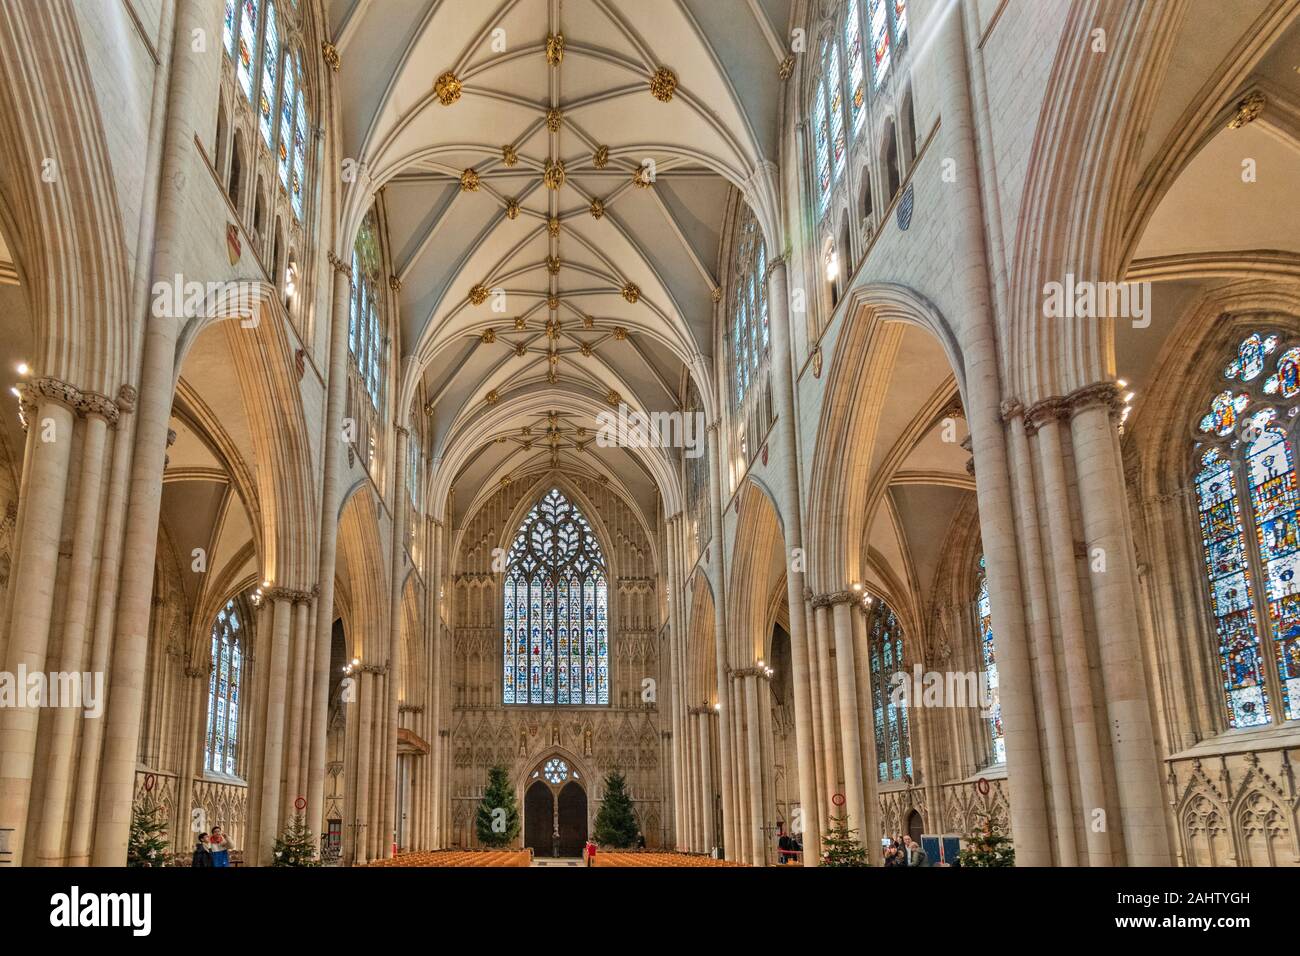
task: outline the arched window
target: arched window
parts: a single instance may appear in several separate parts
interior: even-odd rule
[[[872,67],[873,87],[878,89],[887,74],[894,59],[906,44],[908,23],[906,0],[867,0],[867,21],[872,50]]]
[[[600,705],[609,704],[608,609],[607,569],[600,547],[585,516],[557,489],[553,487],[529,512],[517,532],[508,557],[504,593],[503,702],[507,704]]]
[[[817,82],[812,120],[816,129],[815,145],[818,189],[818,211],[820,216],[827,211],[833,185],[838,182],[846,167],[847,158],[842,87],[838,46],[833,36],[823,42],[821,53],[821,72]]]
[[[282,16],[276,5],[268,0],[227,0],[223,31],[223,49],[233,60],[237,84],[247,99],[256,103],[258,126],[266,147],[272,151],[281,185],[298,220],[303,219],[308,121],[307,93],[304,80],[297,14],[292,10]],[[261,36],[260,70],[257,65],[258,36]],[[259,25],[259,12],[265,17]]]
[[[360,379],[373,405],[378,408],[384,361],[380,316],[381,302],[378,295],[380,268],[381,263],[377,228],[373,210],[366,216],[359,231],[353,254],[353,277],[349,323],[349,350]]]
[[[870,641],[869,669],[871,678],[873,711],[879,781],[885,782],[912,777],[908,708],[894,703],[891,681],[895,673],[904,672],[904,635],[895,615],[883,601],[874,600],[868,622]]]
[[[1005,742],[1000,704],[999,683],[993,633],[985,559],[982,554],[979,558],[979,587],[977,601],[977,613],[979,621],[981,653],[989,696],[989,704],[986,717],[991,736],[992,758],[994,765],[1006,762]]]
[[[1197,424],[1194,463],[1198,518],[1212,615],[1215,625],[1227,723],[1230,728],[1251,727],[1300,718],[1300,538],[1295,450],[1300,410],[1300,345],[1284,341],[1284,333],[1260,330],[1243,337]]]
[[[766,259],[765,244],[752,209],[746,205],[736,233],[731,272],[734,290],[730,336],[733,365],[735,405],[739,406],[757,377],[767,352],[769,337],[769,317],[766,286]]]
[[[864,69],[858,4],[859,0],[849,0],[844,29],[844,41],[852,131],[855,136],[861,131],[866,119]]]
[[[244,667],[244,628],[239,606],[233,597],[218,614],[211,631],[211,668],[203,770],[235,776],[239,769],[241,697]]]

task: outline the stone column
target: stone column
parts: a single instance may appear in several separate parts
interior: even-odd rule
[[[72,386],[50,379],[39,379],[21,388],[26,427],[35,431],[35,441],[28,443],[32,462],[19,496],[23,535],[14,550],[15,561],[9,586],[14,595],[4,669],[12,675],[43,673],[46,669],[63,515],[74,432],[74,408],[80,395]],[[35,859],[36,851],[24,852],[34,771],[40,708],[25,706],[0,707],[0,826],[14,828],[8,845],[15,863],[25,864]]]
[[[1144,662],[1139,638],[1135,582],[1137,578],[1116,428],[1119,403],[1114,384],[1105,383],[1078,391],[1069,399],[1073,414],[1071,428],[1084,537],[1089,549],[1099,549],[1106,570],[1091,572],[1093,607],[1098,633],[1100,671],[1109,718],[1112,755],[1122,817],[1125,853],[1129,866],[1168,866],[1171,862],[1159,757],[1152,729]]]
[[[717,554],[716,565],[717,580],[722,582],[714,599],[714,635],[719,751],[719,776],[722,809],[722,840],[726,859],[739,859],[731,851],[737,840],[738,830],[735,823],[735,769],[730,746],[732,714],[731,707],[730,682],[727,677],[728,662],[727,647],[725,533],[722,520],[722,501],[721,478],[724,459],[719,422],[714,420],[706,429],[708,449],[710,543],[707,550],[709,555]]]
[[[977,498],[1001,684],[1008,692],[1002,695],[1012,825],[1018,864],[1050,865],[1052,861],[1030,655],[1025,626],[1019,547],[1001,410],[1002,391],[997,324],[990,293],[990,271],[985,245],[985,224],[997,216],[984,213],[971,98],[965,29],[966,6],[958,4],[940,22],[935,39],[935,62],[943,66],[937,83],[944,152],[964,174],[943,188],[945,210],[951,222],[950,271],[966,318],[958,331],[966,381],[965,402],[974,458],[978,464]]]
[[[286,691],[292,619],[300,613],[306,599],[305,593],[284,588],[271,588],[266,593],[267,599],[273,602],[273,631],[269,647],[269,675],[266,724],[264,728],[265,742],[261,781],[262,793],[255,865],[269,865],[273,862],[272,850],[280,830],[280,816],[281,776],[284,766]]]
[[[385,787],[381,855],[390,856],[396,822],[398,699],[397,669],[401,656],[402,597],[405,580],[405,555],[406,519],[410,506],[406,483],[409,430],[400,425],[395,428],[396,436],[392,488],[392,515],[393,537],[391,555],[391,585],[389,619],[390,630],[388,650],[389,666],[384,772]]]
[[[740,675],[743,681],[747,715],[746,728],[751,844],[750,862],[758,866],[766,866],[766,837],[762,829],[765,823],[762,796],[762,779],[760,725],[758,717],[758,687],[759,677],[756,668],[748,668]]]
[[[710,853],[716,844],[713,779],[711,753],[712,749],[712,734],[711,719],[715,713],[712,708],[705,706],[698,711],[698,716],[701,764],[703,827],[703,850]]]
[[[1111,866],[1112,852],[1109,830],[1089,826],[1091,809],[1099,808],[1109,813],[1097,725],[1089,656],[1078,579],[1070,493],[1065,474],[1060,431],[1061,417],[1067,409],[1058,401],[1039,402],[1025,413],[1026,428],[1034,428],[1044,488],[1053,579],[1064,659],[1080,806],[1076,808],[1086,839],[1089,866]]]
[[[302,705],[306,690],[305,686],[307,663],[306,658],[309,640],[309,621],[311,608],[310,597],[307,602],[295,606],[291,647],[290,692],[286,702],[286,733],[287,747],[282,774],[284,781],[280,812],[282,822],[304,813],[295,805],[300,795],[300,752],[302,741]]]
[[[176,369],[176,347],[182,316],[145,317],[146,328],[139,382],[139,400],[131,468],[110,674],[106,680],[109,695],[99,768],[97,816],[93,827],[93,865],[124,866],[131,820],[148,645],[148,631],[162,484]],[[187,216],[190,205],[183,186],[194,162],[196,129],[208,113],[215,81],[220,69],[220,53],[210,44],[208,56],[172,56],[172,74],[167,102],[167,121],[160,175],[153,274],[171,279],[183,260],[179,248],[189,240]],[[173,36],[188,44],[195,30],[204,30],[209,37],[219,35],[221,9],[205,4],[177,5]]]
[[[307,819],[314,828],[324,830],[324,781],[326,760],[329,683],[329,666],[334,620],[334,594],[342,449],[342,419],[346,396],[347,372],[347,342],[352,275],[347,256],[340,258],[332,250],[327,256],[333,271],[333,301],[330,326],[326,410],[324,429],[318,586],[319,590],[315,626],[307,783]]]
[[[865,807],[862,842],[868,848],[869,860],[875,866],[880,858],[874,853],[875,841],[883,835],[878,794],[878,766],[873,715],[874,706],[870,668],[870,639],[867,608],[858,603],[853,614],[853,635],[859,727],[860,756],[864,789],[863,796]]]
[[[850,606],[856,596],[850,591],[844,591],[828,597],[832,607],[836,656],[841,740],[848,828],[857,830],[864,845],[869,847],[861,744],[856,665]]]
[[[668,594],[667,618],[668,628],[667,642],[671,675],[668,698],[669,714],[672,735],[673,819],[674,847],[683,851],[687,846],[684,792],[684,762],[683,757],[684,739],[680,701],[683,691],[683,670],[678,644],[677,603],[681,598],[678,592],[674,570],[676,559],[676,544],[672,526],[676,515],[665,517],[665,564],[664,573]]]
[[[839,748],[834,696],[835,674],[830,662],[829,649],[830,638],[829,611],[825,604],[814,605],[817,668],[817,684],[820,691],[823,735],[822,767],[824,775],[823,785],[826,790],[828,802],[839,790]],[[828,826],[834,811],[828,806],[826,823]]]
[[[824,824],[830,819],[829,793],[824,786],[826,775],[824,756],[825,749],[818,664],[816,635],[815,614],[812,604],[813,596],[811,590],[806,588],[804,604],[807,636],[807,658],[806,665],[809,676],[810,708],[812,712],[813,744],[811,765],[814,769],[814,781],[816,786],[818,819]]]
[[[117,405],[103,395],[84,395],[78,405],[86,420],[82,428],[81,465],[72,538],[73,552],[64,607],[63,633],[57,670],[67,674],[88,673],[88,633],[94,561],[99,539],[101,479],[105,466],[106,434],[111,423],[115,425],[118,415]],[[58,865],[64,862],[63,845],[68,826],[67,811],[78,729],[82,726],[82,709],[64,706],[54,710],[47,757],[46,782],[36,852],[37,865]]]
[[[803,549],[799,461],[794,397],[793,352],[789,321],[788,265],[785,256],[772,260],[767,276],[772,359],[770,368],[773,402],[777,418],[773,430],[774,450],[785,492],[782,498],[782,514],[785,531],[787,595],[789,610],[791,656],[796,662],[805,652],[809,639],[805,632],[806,618],[800,611],[805,591],[804,562],[791,560],[795,553]],[[796,744],[800,754],[799,789],[804,828],[804,865],[816,865],[820,857],[820,814],[817,806],[815,770],[810,760],[806,772],[803,756],[812,753],[810,712],[813,706],[810,684],[799,681],[800,667],[793,668]]]

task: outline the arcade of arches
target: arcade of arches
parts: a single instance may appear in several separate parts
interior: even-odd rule
[[[610,771],[622,772],[647,847],[774,864],[778,829],[802,833],[804,865],[818,865],[824,832],[842,818],[877,858],[882,836],[966,834],[988,822],[1011,833],[1020,865],[1300,865],[1300,540],[1296,459],[1300,425],[1300,5],[1293,1],[1006,0],[48,0],[0,3],[0,365],[14,386],[0,417],[0,865],[122,865],[134,805],[161,803],[176,852],[189,852],[192,819],[223,826],[248,865],[269,864],[275,839],[299,815],[343,864],[480,844],[474,818],[493,766],[515,787],[523,845],[540,855],[574,856],[589,838]]]

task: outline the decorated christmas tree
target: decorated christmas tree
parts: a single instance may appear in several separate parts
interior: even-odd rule
[[[321,865],[317,855],[316,839],[302,816],[297,814],[288,824],[273,845],[273,867],[316,867]]]
[[[134,807],[129,835],[127,865],[134,867],[161,867],[166,865],[169,845],[166,835],[165,807],[147,796],[144,801]]]
[[[864,867],[869,865],[867,852],[856,837],[857,831],[848,827],[845,816],[832,818],[830,829],[822,836],[823,856],[822,865],[832,867]]]
[[[488,783],[476,813],[476,831],[480,844],[491,847],[505,847],[510,845],[520,832],[520,818],[513,787],[509,783],[507,769],[502,765],[490,767]]]
[[[617,770],[613,770],[606,777],[604,783],[604,795],[595,820],[595,838],[598,844],[609,847],[622,849],[634,846],[639,828],[623,774]]]
[[[1011,838],[996,827],[990,816],[984,815],[980,830],[963,838],[964,846],[960,854],[959,860],[962,867],[1007,867],[1014,866],[1014,850]]]

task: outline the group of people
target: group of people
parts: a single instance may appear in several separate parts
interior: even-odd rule
[[[934,865],[925,850],[908,835],[898,838],[892,838],[884,849],[884,856],[883,865],[887,867],[924,867]]]
[[[192,858],[191,866],[196,868],[213,867],[229,867],[231,846],[229,839],[223,832],[220,826],[215,826],[211,833],[203,832],[198,835]]]
[[[784,864],[800,861],[803,849],[802,843],[796,835],[781,830],[778,840],[778,864]]]

